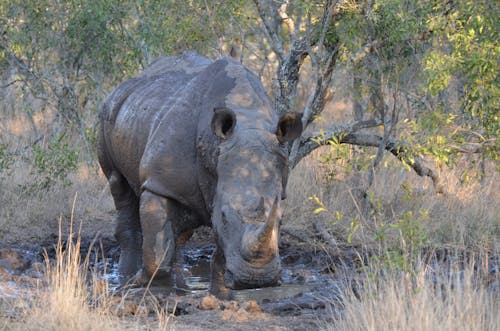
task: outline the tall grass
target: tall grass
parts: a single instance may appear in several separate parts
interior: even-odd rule
[[[493,170],[481,181],[464,182],[460,169],[441,169],[440,173],[447,190],[446,195],[437,195],[428,179],[419,177],[397,164],[391,164],[391,157],[384,159],[391,166],[378,168],[373,185],[367,189],[363,171],[349,172],[345,170],[347,159],[340,160],[336,163],[321,164],[317,160],[321,150],[297,166],[290,179],[284,228],[310,234],[309,238],[317,238],[326,232],[341,248],[334,251],[342,255],[342,247],[349,245],[372,254],[360,274],[354,271],[346,275],[346,279],[360,279],[361,286],[355,291],[349,289],[340,301],[333,302],[332,322],[322,325],[325,330],[365,330],[369,331],[402,330],[498,330],[500,323],[500,297],[498,272],[493,274],[488,263],[499,263],[490,256],[498,256],[500,249],[498,238],[500,234],[500,175]],[[435,251],[449,259],[459,259],[476,255],[476,261],[451,265],[449,261],[429,263],[428,258]],[[323,202],[326,211],[315,214],[318,205],[307,199],[313,195]],[[324,247],[324,240],[311,239],[308,244]],[[326,226],[322,228],[314,228],[314,222],[323,222]],[[354,222],[357,226],[349,239],[351,226]],[[367,198],[357,194],[364,189],[368,194]],[[329,172],[336,176],[328,177]]]
[[[148,309],[143,309],[141,314],[127,318],[119,318],[118,307],[123,304],[126,294],[122,297],[113,297],[106,280],[101,277],[98,271],[89,269],[90,262],[89,256],[83,257],[80,253],[81,244],[80,229],[76,235],[73,228],[73,216],[72,214],[69,235],[65,244],[62,239],[61,218],[59,224],[59,239],[57,243],[55,260],[51,260],[46,255],[46,271],[43,285],[37,289],[33,295],[21,297],[15,303],[13,308],[19,312],[16,319],[11,322],[5,322],[2,329],[9,330],[37,331],[39,330],[70,331],[145,330],[151,329],[158,330],[166,330],[171,328],[170,319],[171,315],[166,309],[158,305],[150,307],[155,313],[146,321],[140,318],[148,315]],[[74,201],[73,212],[75,207]]]
[[[440,172],[447,193],[443,195],[436,194],[430,179],[417,176],[413,171],[409,171],[391,156],[386,156],[382,163],[389,166],[377,169],[373,186],[367,187],[365,171],[346,171],[350,159],[343,160],[333,163],[321,164],[318,160],[319,155],[326,150],[320,150],[304,160],[294,169],[289,180],[285,212],[286,218],[283,227],[303,232],[315,232],[312,226],[314,222],[323,221],[333,237],[345,245],[353,225],[357,226],[351,238],[351,245],[377,248],[382,241],[385,246],[397,245],[401,243],[401,233],[398,228],[398,224],[406,220],[421,227],[426,237],[426,245],[434,247],[481,247],[488,246],[498,252],[498,237],[500,233],[500,174],[492,169],[482,182],[474,181],[466,183],[461,181],[461,165],[454,169],[443,168]],[[328,212],[312,213],[318,206],[307,198],[316,195],[324,204]],[[367,193],[368,197],[363,197],[362,193]]]
[[[19,306],[24,307],[22,320],[6,329],[20,330],[116,330],[117,326],[110,315],[106,314],[106,310],[93,309],[90,302],[104,302],[107,297],[96,298],[91,295],[100,292],[92,289],[94,283],[89,285],[87,276],[88,276],[89,261],[88,257],[82,258],[80,251],[81,242],[79,234],[75,237],[73,229],[73,212],[72,214],[69,235],[65,245],[63,241],[62,228],[62,218],[59,219],[59,237],[56,248],[56,256],[53,262],[46,256],[45,286],[40,287],[32,297],[20,298]],[[75,195],[72,211],[74,212],[76,199]],[[106,297],[108,294],[103,293]]]
[[[479,283],[475,273],[473,264],[469,264],[462,272],[448,274],[444,274],[438,277],[428,269],[422,268],[411,276],[405,273],[385,273],[383,277],[373,277],[367,276],[359,293],[348,291],[344,297],[341,317],[330,324],[322,325],[325,330],[373,331],[392,330],[425,331],[431,330],[454,331],[477,331],[498,330],[500,323],[500,297],[498,293]]]

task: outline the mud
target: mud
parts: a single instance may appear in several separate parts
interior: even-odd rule
[[[123,318],[134,317],[153,318],[158,306],[167,308],[168,312],[174,315],[170,322],[176,329],[271,330],[303,330],[318,329],[318,323],[323,323],[334,317],[331,302],[337,300],[347,283],[341,280],[333,271],[338,269],[335,260],[323,252],[310,249],[293,242],[293,238],[282,238],[280,250],[283,267],[280,286],[257,289],[231,291],[229,300],[220,300],[210,295],[210,260],[215,248],[209,228],[195,232],[191,239],[178,247],[176,261],[170,282],[161,286],[155,284],[148,288],[119,288],[117,269],[119,250],[116,242],[112,237],[104,236],[97,238],[82,238],[81,247],[81,257],[89,256],[90,266],[89,271],[97,271],[108,284],[111,295],[110,309],[112,313]],[[43,286],[45,262],[47,257],[52,261],[56,255],[57,238],[51,237],[36,245],[19,244],[14,246],[0,247],[0,297],[29,296],[36,287]]]
[[[196,232],[190,240],[179,245],[171,279],[167,284],[154,284],[147,288],[120,288],[118,283],[117,264],[120,251],[115,240],[108,235],[95,238],[82,238],[81,255],[89,257],[90,264],[89,271],[97,272],[108,285],[109,296],[109,312],[121,318],[143,319],[145,324],[153,324],[159,307],[173,315],[168,324],[174,329],[181,330],[309,330],[322,329],[339,316],[342,305],[342,294],[347,290],[357,290],[355,269],[359,266],[359,255],[343,251],[342,256],[336,256],[314,248],[284,233],[280,242],[280,252],[282,260],[281,286],[231,291],[229,300],[221,300],[209,294],[210,280],[210,260],[215,248],[210,229],[204,228]],[[43,242],[31,245],[23,243],[0,247],[0,298],[30,297],[36,289],[44,286],[44,272],[47,258],[53,261],[56,255],[57,237],[50,237]],[[499,294],[500,257],[489,256],[487,268],[487,289]],[[441,257],[437,250],[429,263],[436,271],[446,265],[445,259],[457,259],[444,251]],[[436,273],[432,273],[428,277],[438,286],[447,280],[438,278]],[[444,273],[445,277],[454,277],[459,282],[461,277],[455,277],[451,270]]]

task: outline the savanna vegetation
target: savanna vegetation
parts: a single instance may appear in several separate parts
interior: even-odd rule
[[[89,1],[0,1],[0,244],[36,242],[58,232],[61,222],[63,237],[70,233],[70,219],[84,231],[112,232],[113,204],[95,157],[98,106],[116,84],[137,74],[158,55],[175,55],[190,49],[212,58],[231,54],[260,76],[278,112],[303,112],[304,133],[289,147],[291,173],[282,232],[302,245],[340,257],[355,251],[350,278],[361,283],[357,291],[346,290],[341,302],[331,300],[332,318],[319,327],[334,330],[494,330],[499,324],[500,220],[500,127],[499,30],[500,4],[496,1],[325,0],[321,1],[223,1],[99,0]],[[110,295],[85,270],[85,258],[76,254],[77,247],[60,251],[55,265],[49,263],[40,291],[24,300],[0,300],[0,310],[16,311],[16,320],[0,312],[0,326],[5,329],[166,329],[173,325],[167,311],[157,305],[154,322],[121,321],[109,312]]]

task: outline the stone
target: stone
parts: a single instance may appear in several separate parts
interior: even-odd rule
[[[203,297],[201,300],[199,308],[203,310],[219,310],[221,307],[221,305],[219,301],[216,297],[212,295],[210,295]]]

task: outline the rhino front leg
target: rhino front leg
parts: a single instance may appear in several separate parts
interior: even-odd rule
[[[175,215],[175,210],[168,210],[173,208],[172,203],[167,198],[160,196],[148,191],[144,191],[141,196],[140,201],[140,219],[143,237],[143,263],[145,275],[148,281],[151,278],[159,279],[168,277],[170,274],[173,260],[175,256],[175,240],[172,217]]]
[[[223,254],[222,249],[217,246],[212,258],[211,263],[211,276],[210,293],[214,295],[220,299],[229,300],[230,296],[231,290],[225,286],[225,258]]]

